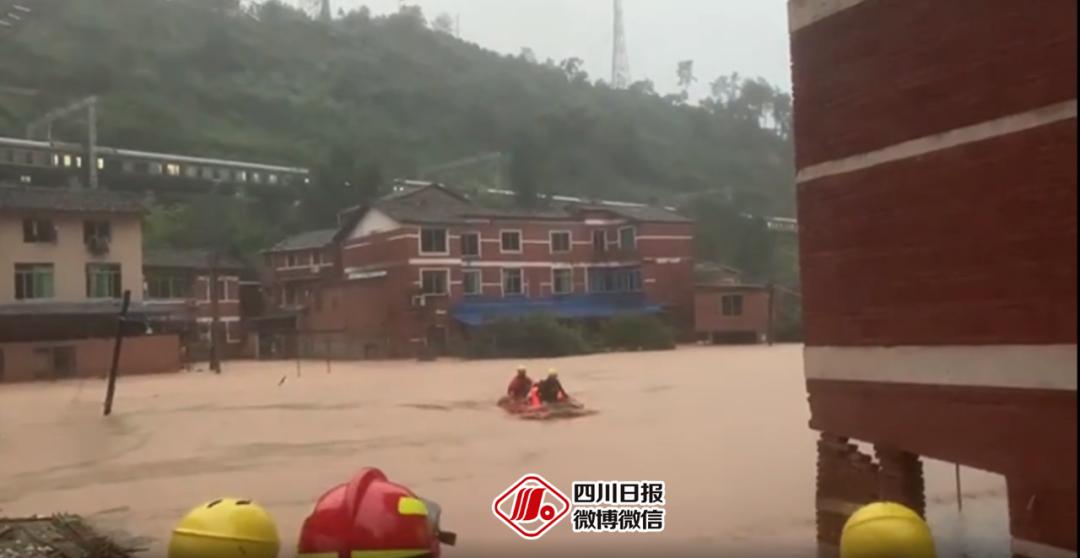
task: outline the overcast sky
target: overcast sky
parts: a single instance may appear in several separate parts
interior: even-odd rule
[[[706,93],[708,82],[720,75],[735,71],[748,76],[761,76],[786,90],[790,90],[786,0],[624,0],[625,24],[632,79],[652,79],[660,93],[669,93],[677,90],[676,67],[680,60],[693,59],[698,80],[691,97],[698,98]],[[460,38],[499,52],[517,54],[523,46],[532,48],[540,60],[551,58],[557,61],[573,56],[583,59],[591,78],[611,79],[612,0],[407,0],[408,4],[421,6],[429,21],[444,12],[460,18]],[[377,15],[398,10],[399,0],[333,0],[334,11],[366,5]],[[292,0],[299,3],[313,0]]]

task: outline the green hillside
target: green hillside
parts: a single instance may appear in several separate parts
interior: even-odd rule
[[[581,74],[573,60],[545,63],[500,55],[429,28],[416,10],[384,18],[371,18],[363,11],[349,13],[328,27],[312,21],[302,13],[274,2],[236,11],[229,0],[44,0],[47,9],[4,45],[0,68],[4,86],[38,88],[51,96],[32,100],[2,98],[0,132],[18,136],[31,110],[89,93],[103,96],[102,141],[117,145],[279,161],[316,167],[338,148],[390,175],[412,174],[427,166],[491,151],[511,152],[519,145],[535,146],[543,181],[567,193],[662,197],[727,188],[764,195],[763,208],[784,214],[791,211],[791,167],[788,141],[723,105],[713,110],[683,106],[650,93],[643,82],[630,91],[615,91]]]
[[[659,97],[648,82],[635,83],[629,90],[614,90],[582,72],[580,60],[536,61],[530,52],[506,57],[439,31],[416,8],[378,19],[359,9],[324,25],[277,1],[241,8],[236,0],[36,0],[37,14],[15,34],[0,41],[0,134],[20,136],[27,120],[59,104],[90,94],[101,96],[100,134],[102,143],[115,146],[301,165],[316,169],[316,183],[293,214],[276,209],[272,220],[252,207],[236,207],[242,218],[225,218],[247,251],[289,230],[324,226],[339,207],[370,197],[386,178],[418,175],[433,165],[492,152],[505,153],[501,166],[457,167],[446,180],[459,185],[501,185],[518,190],[677,204],[702,223],[700,256],[766,272],[773,249],[763,245],[760,223],[739,223],[739,213],[790,215],[793,211],[793,176],[789,128],[790,98],[765,82],[730,76],[692,76],[692,64],[679,64],[680,78],[713,82],[714,98],[692,107],[677,96]],[[182,241],[196,212],[172,209],[151,219]],[[151,241],[169,242],[170,234],[151,230]],[[40,95],[12,94],[27,89],[39,90]],[[58,133],[78,140],[75,129]]]

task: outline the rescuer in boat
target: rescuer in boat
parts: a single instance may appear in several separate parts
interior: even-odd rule
[[[511,401],[523,401],[527,399],[533,386],[533,381],[528,377],[525,365],[520,365],[515,376],[511,381],[507,389],[507,395]]]
[[[569,397],[563,388],[558,378],[557,372],[552,369],[546,378],[537,383],[536,394],[540,402],[544,404],[551,404],[569,401]]]

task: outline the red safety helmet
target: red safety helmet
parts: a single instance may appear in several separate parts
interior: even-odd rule
[[[316,555],[323,557],[349,558],[358,555],[367,558],[385,558],[440,557],[440,544],[455,545],[456,535],[441,530],[439,525],[441,510],[435,503],[417,497],[411,490],[392,482],[378,469],[364,468],[349,482],[335,487],[320,497],[313,512],[304,522],[299,542],[298,557]]]

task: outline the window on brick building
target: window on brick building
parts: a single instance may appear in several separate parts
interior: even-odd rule
[[[501,246],[501,251],[509,253],[518,253],[522,251],[522,235],[521,231],[502,231],[500,236]]]
[[[631,250],[636,248],[636,229],[633,227],[624,227],[619,230],[619,245],[622,250]]]
[[[190,281],[187,277],[179,276],[162,275],[160,276],[149,276],[146,280],[146,297],[152,299],[164,299],[168,300],[185,299],[190,296]]]
[[[723,316],[736,317],[743,315],[743,295],[725,295],[721,297],[721,312]]]
[[[463,270],[463,288],[465,296],[478,296],[482,294],[482,272],[479,270]]]
[[[448,253],[448,236],[446,228],[422,228],[420,238],[420,252],[423,254],[440,254],[444,255]]]
[[[240,333],[240,323],[231,321],[223,323],[226,335],[226,341],[229,343],[239,343],[242,339]]]
[[[524,295],[524,288],[523,273],[522,269],[502,269],[502,286],[504,296]]]
[[[480,235],[477,233],[463,233],[460,238],[461,255],[464,257],[478,257],[481,255],[480,250]]]
[[[602,253],[606,251],[607,238],[607,234],[605,230],[593,230],[593,247],[595,252]]]
[[[211,322],[200,322],[197,326],[197,334],[200,341],[206,342],[210,342],[211,338]]]
[[[552,270],[552,289],[553,293],[558,295],[565,294],[569,294],[573,292],[573,273],[572,269],[566,268],[557,268]]]
[[[571,233],[567,231],[552,231],[550,235],[551,253],[567,253],[571,251]]]
[[[428,295],[445,295],[448,291],[449,270],[421,270],[421,277],[423,294]]]

